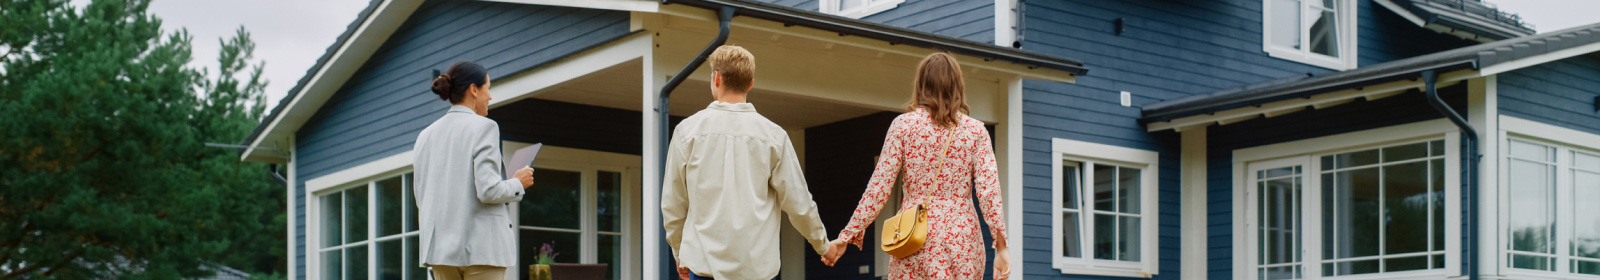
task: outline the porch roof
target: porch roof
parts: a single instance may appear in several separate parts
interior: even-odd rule
[[[1296,76],[1209,93],[1168,100],[1144,106],[1140,120],[1151,131],[1209,123],[1216,120],[1182,120],[1249,107],[1260,107],[1266,104],[1394,82],[1419,79],[1420,73],[1431,70],[1441,74],[1464,70],[1477,70],[1479,77],[1600,50],[1600,23],[1596,23],[1543,34],[1471,46],[1339,72]],[[1235,119],[1258,116],[1258,115],[1218,116],[1218,118]],[[1302,107],[1286,109],[1299,111]]]

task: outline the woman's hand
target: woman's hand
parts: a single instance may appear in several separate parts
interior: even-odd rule
[[[532,186],[534,182],[532,173],[535,170],[529,167],[524,167],[514,173],[514,178],[520,181],[520,182],[525,189]]]
[[[1006,247],[1000,247],[995,250],[996,255],[994,261],[994,269],[993,278],[996,280],[1003,280],[1009,278],[1010,268],[1008,257],[1008,251]]]
[[[828,249],[827,253],[821,257],[824,264],[831,268],[847,249],[847,243],[842,239],[837,239],[832,241],[831,241],[826,245]]]

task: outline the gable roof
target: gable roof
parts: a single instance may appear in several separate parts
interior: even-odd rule
[[[1440,32],[1482,42],[1488,42],[1532,35],[1536,33],[1531,25],[1523,21],[1519,15],[1501,11],[1492,5],[1481,0],[1374,0],[1374,2],[1396,13],[1420,27],[1424,27]]]
[[[418,7],[423,0],[371,0],[370,4],[357,17],[278,104],[271,111],[243,142],[247,147],[240,152],[242,160],[281,162],[287,160],[287,152],[260,153],[275,148],[263,147],[264,139],[290,137],[293,130],[303,123],[359,66],[345,64],[360,64]],[[991,45],[924,32],[749,0],[661,0],[666,4],[679,4],[708,9],[717,9],[723,6],[737,7],[737,16],[745,16],[833,32],[888,42],[944,51],[981,58],[987,61],[999,60],[1034,68],[1054,69],[1073,75],[1085,75],[1087,71],[1082,62],[1017,49]],[[582,0],[570,0],[573,7],[593,8],[581,4]],[[567,0],[542,0],[543,4],[563,3]],[[352,50],[352,45],[367,45]],[[520,1],[495,0],[514,3]]]
[[[1401,80],[1417,79],[1422,72],[1431,70],[1441,74],[1459,70],[1476,69],[1483,75],[1490,75],[1557,59],[1600,51],[1600,23],[1596,23],[1543,34],[1471,46],[1339,72],[1291,77],[1203,94],[1163,101],[1144,106],[1140,123],[1164,122],[1183,117],[1205,114],[1268,103]]]

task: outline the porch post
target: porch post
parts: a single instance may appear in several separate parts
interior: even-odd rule
[[[1022,79],[1018,76],[1002,82],[1006,98],[1002,112],[1005,112],[1003,125],[997,128],[997,134],[1001,141],[1000,168],[1002,172],[1007,227],[1006,231],[1011,269],[1011,276],[1015,279],[1023,279],[1023,255],[1024,247],[1022,205],[1023,201],[1022,144],[1023,137],[1022,110],[1023,98]]]
[[[1182,279],[1206,279],[1207,261],[1207,210],[1207,167],[1207,124],[1181,129],[1180,176],[1181,239],[1180,256],[1181,254],[1180,274]]]
[[[643,228],[642,269],[641,274],[645,280],[654,280],[661,279],[669,260],[662,257],[670,258],[670,252],[663,252],[665,247],[663,229],[660,216],[661,164],[662,155],[660,149],[666,139],[661,139],[659,132],[661,128],[657,111],[659,96],[657,87],[664,84],[664,78],[655,72],[654,47],[645,53],[642,59],[642,82],[641,119],[642,128],[641,167],[642,206]]]
[[[1467,118],[1472,126],[1478,128],[1479,150],[1483,157],[1477,166],[1479,179],[1478,192],[1474,194],[1474,198],[1479,200],[1479,213],[1476,221],[1472,224],[1480,228],[1477,238],[1478,246],[1477,258],[1467,262],[1478,267],[1479,275],[1486,279],[1498,279],[1496,275],[1503,275],[1505,265],[1499,257],[1501,252],[1502,224],[1498,217],[1501,212],[1497,198],[1503,196],[1499,179],[1499,158],[1500,136],[1498,125],[1497,76],[1491,76],[1468,80],[1468,107]],[[1462,232],[1471,232],[1471,228],[1463,228]],[[1467,271],[1463,269],[1460,274],[1466,275]],[[1468,165],[1461,168],[1473,168]]]

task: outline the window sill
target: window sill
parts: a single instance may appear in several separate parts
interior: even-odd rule
[[[1337,71],[1342,71],[1356,68],[1353,62],[1347,62],[1340,59],[1313,53],[1303,53],[1299,51],[1281,49],[1269,46],[1263,49],[1272,57],[1300,63],[1329,69]]]
[[[892,1],[889,1],[874,3],[869,6],[851,10],[849,11],[836,11],[827,13],[839,16],[854,19],[859,19],[896,8],[905,2],[904,0],[896,0]]]
[[[1128,269],[1104,267],[1089,267],[1078,265],[1055,266],[1063,275],[1085,275],[1104,276],[1119,277],[1142,278],[1152,278],[1155,274],[1142,271],[1135,269]]]

